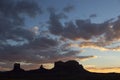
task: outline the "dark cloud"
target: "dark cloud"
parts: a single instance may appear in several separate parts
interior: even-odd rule
[[[64,44],[60,46],[61,43],[60,42],[53,39],[48,38],[44,37],[39,37],[41,38],[36,38],[35,40],[31,41],[30,42],[25,44],[21,46],[13,46],[7,45],[1,48],[0,51],[0,61],[3,62],[7,63],[14,62],[22,62],[33,63],[37,64],[44,63],[49,63],[54,62],[58,60],[62,60],[65,61],[63,60],[75,59],[80,52],[81,51],[72,50],[67,48],[63,50],[62,47],[64,47]]]
[[[30,42],[28,47],[32,49],[44,49],[45,48],[46,49],[53,46],[57,46],[58,44],[58,42],[56,40],[43,37],[42,37],[35,39],[35,40]]]
[[[31,17],[31,18],[37,15],[37,14],[41,14],[41,12],[42,12],[40,7],[33,1],[31,1],[25,0],[27,1],[22,0],[18,1],[14,0],[10,1],[5,0],[1,0],[0,3],[0,35],[1,39],[5,39],[3,40],[10,39],[14,39],[13,36],[17,36],[15,37],[18,38],[20,37],[27,38],[22,35],[25,33],[25,35],[28,35],[28,33],[32,34],[31,32],[27,30],[22,28],[23,25],[24,27],[25,16],[24,18],[25,14],[27,16]],[[24,32],[28,32],[27,34]],[[24,16],[22,16],[23,14]]]
[[[97,17],[97,14],[92,14],[88,17],[93,18]]]
[[[63,32],[63,37],[71,39],[75,39],[80,36],[78,31],[77,28],[74,23],[70,21],[71,22],[66,23],[66,27],[64,27]]]
[[[17,61],[30,61],[35,60],[36,62],[37,58],[37,55],[43,56],[44,57],[49,56],[49,52],[51,51],[51,52],[55,50],[51,48],[53,48],[53,47],[57,46],[57,42],[51,39],[43,38],[38,38],[40,39],[35,39],[35,40],[30,42],[27,44],[25,44],[21,46],[13,46],[7,45],[5,46],[1,49],[0,50],[1,54],[0,52],[1,57],[1,61],[9,61],[7,62],[12,61],[10,62],[14,61],[12,62]],[[51,49],[49,50],[47,52],[47,49]],[[52,54],[54,54],[53,52]]]
[[[50,14],[50,18],[49,20],[50,24],[48,25],[50,25],[49,29],[52,34],[56,35],[60,35],[64,37],[65,38],[66,38],[74,40],[78,38],[81,38],[87,40],[92,39],[90,38],[96,37],[96,38],[102,35],[104,35],[104,40],[107,41],[112,41],[116,39],[119,39],[120,38],[119,33],[119,29],[120,21],[119,17],[116,21],[113,21],[113,19],[108,20],[102,23],[93,23],[89,20],[91,19],[84,20],[80,19],[76,20],[73,22],[74,21],[66,22],[64,25],[61,21],[61,17],[60,19],[59,17],[55,12]]]
[[[84,44],[80,43],[80,48],[87,47],[87,48],[90,47],[96,49],[102,50],[104,51],[108,50],[119,51],[119,47],[109,47],[107,46],[112,45],[112,43],[119,40],[120,38],[120,26],[119,28],[120,23],[120,19],[119,16],[117,20],[114,20],[114,18],[108,20],[102,23],[93,23],[89,20],[91,19],[84,20],[80,19],[73,21],[66,22],[65,24],[60,21],[60,18],[58,18],[56,13],[54,11],[54,17],[51,17],[50,15],[50,21],[54,23],[50,23],[50,27],[51,26],[49,29],[51,33],[55,35],[59,35],[62,36],[62,40],[64,41],[68,40],[67,39],[75,41],[74,40],[82,39]],[[91,42],[87,42],[87,43],[86,45],[86,40],[92,40]],[[53,19],[56,20],[54,21],[53,21]],[[85,40],[85,44],[84,42]]]
[[[18,2],[15,7],[16,7],[17,12],[21,13],[21,12],[26,14],[30,16],[30,17],[34,17],[35,15],[43,13],[42,12],[42,11],[39,5],[34,1],[30,1],[26,0],[27,1],[23,0],[19,2]]]
[[[28,58],[30,60],[30,57],[32,58],[32,56],[26,56],[28,55],[22,52],[23,51],[24,51],[26,47],[24,46],[13,46],[8,43],[10,43],[15,45],[15,43],[22,42],[24,43],[25,39],[26,40],[30,41],[34,39],[35,34],[29,30],[24,28],[23,26],[24,26],[25,17],[23,16],[28,16],[32,18],[36,16],[37,15],[41,14],[41,9],[34,1],[30,1],[26,0],[27,1],[21,0],[18,1],[14,0],[9,1],[5,0],[0,0],[0,52],[1,58],[0,60],[6,62],[11,61],[15,62],[16,61],[20,61],[26,59],[24,58]],[[7,40],[12,40],[10,41]],[[23,55],[24,54],[26,55]]]
[[[108,28],[109,23],[107,22],[100,24],[90,23],[92,22],[88,19],[89,20],[76,20],[74,24],[72,21],[68,22],[65,23],[65,26],[63,26],[63,25],[60,21],[60,20],[56,14],[54,13],[55,14],[51,14],[50,19],[50,27],[49,29],[51,33],[57,35],[61,35],[66,38],[72,39],[73,40],[77,38],[89,39],[93,37],[94,36],[98,36],[106,32],[106,31],[109,27]]]
[[[63,11],[68,13],[74,10],[76,8],[72,5],[69,5],[63,8]]]
[[[55,14],[55,12],[50,12],[49,23],[50,24],[49,29],[51,33],[57,35],[61,35],[63,31],[63,26],[60,21],[60,17],[61,19],[60,15]]]

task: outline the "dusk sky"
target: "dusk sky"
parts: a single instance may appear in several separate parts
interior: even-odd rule
[[[38,68],[42,63],[46,68],[53,66],[53,63],[57,61],[62,60],[61,61],[76,60],[86,68],[87,70],[95,72],[120,72],[120,16],[120,0],[0,0],[0,69],[1,71],[8,70],[12,69],[14,63],[21,63],[22,67],[23,68],[27,70],[30,69],[34,69]]]

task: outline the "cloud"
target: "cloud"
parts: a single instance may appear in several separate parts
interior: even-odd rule
[[[50,15],[49,20],[50,18],[49,22],[50,26],[49,27],[50,32],[53,34],[57,35],[62,34],[63,27],[59,20],[59,16],[57,15],[53,12],[51,12]]]
[[[73,40],[79,37],[80,35],[78,31],[77,32],[77,28],[73,22],[69,22],[65,24],[67,25],[64,27],[62,36],[66,38],[72,39]]]
[[[62,18],[60,18],[57,12],[53,11],[55,12],[50,13],[49,22],[50,22],[49,26],[50,25],[49,29],[52,34],[56,35],[60,35],[66,38],[74,40],[78,38],[84,39],[87,40],[94,38],[93,37],[97,38],[101,36],[102,35],[105,35],[103,36],[104,38],[104,39],[106,42],[111,41],[118,40],[120,37],[118,34],[119,34],[119,30],[120,20],[119,16],[117,20],[113,21],[113,18],[106,21],[102,23],[93,23],[89,20],[91,19],[81,20],[83,19],[76,19],[75,21],[71,21],[65,22],[65,24],[61,22],[61,19],[64,19]],[[92,16],[96,16],[94,15],[96,14],[92,15]]]
[[[5,41],[6,39],[10,39],[15,40],[19,39],[20,37],[23,38],[30,39],[27,37],[32,36],[30,37],[34,36],[32,35],[33,33],[28,30],[23,28],[22,25],[23,27],[25,23],[24,20],[25,22],[25,18],[24,16],[29,16],[29,17],[33,18],[33,17],[42,13],[42,11],[40,7],[33,1],[27,1],[29,0],[24,1],[24,0],[17,1],[13,0],[11,1],[1,0],[0,3],[0,40],[4,40]],[[25,15],[23,16],[21,15]]]
[[[76,8],[72,5],[69,5],[63,8],[63,11],[68,13],[74,10]]]
[[[85,61],[91,59],[97,58],[97,56],[92,56],[94,55],[90,56],[79,56],[75,59],[81,61]]]
[[[32,1],[25,0],[27,1],[24,0],[20,0],[22,1],[17,2],[15,7],[16,7],[17,12],[21,13],[21,12],[26,14],[30,16],[31,17],[33,17],[37,15],[37,14],[41,14],[42,12],[42,11],[41,7],[37,4],[38,3],[32,0]]]
[[[111,51],[109,50],[114,51],[120,51],[120,46],[110,47],[108,47],[104,45],[101,45],[104,43],[96,42],[81,42],[83,43],[79,44],[79,47],[82,48],[87,48],[96,49],[102,51]],[[78,45],[77,44],[77,46],[78,46]]]
[[[43,63],[50,63],[61,60],[65,61],[67,60],[79,58],[77,56],[77,54],[80,54],[81,52],[77,50],[72,50],[69,48],[64,48],[63,50],[64,44],[63,45],[59,45],[61,44],[60,42],[53,39],[44,37],[39,37],[41,38],[36,38],[32,41],[30,41],[27,43],[20,46],[19,45],[17,46],[13,46],[7,45],[5,46],[1,49],[0,50],[1,54],[0,52],[1,57],[0,55],[0,61],[3,62],[7,63],[8,61],[8,63],[13,62],[13,63],[15,62],[19,62],[34,63],[38,64]],[[82,59],[84,58],[83,56]]]
[[[97,17],[97,15],[96,14],[92,14],[88,17],[93,18]]]
[[[48,56],[49,58],[49,54],[51,50],[51,54],[55,55],[54,54],[53,52],[55,51],[54,48],[55,46],[56,48],[57,42],[51,39],[43,38],[37,38],[39,39],[35,39],[35,40],[21,46],[13,46],[7,45],[3,47],[4,48],[0,50],[1,51],[0,56],[1,54],[1,58],[0,60],[2,61],[6,61],[10,62],[9,61],[13,62],[18,61],[31,61],[33,60],[38,61],[40,60],[36,60],[40,58],[36,55],[44,56],[42,57],[46,57]]]
[[[107,22],[100,24],[90,23],[92,22],[88,19],[89,20],[84,20],[78,19],[80,20],[75,20],[75,23],[71,22],[73,21],[67,22],[66,21],[65,26],[63,26],[63,25],[60,21],[61,18],[58,18],[58,15],[54,12],[55,13],[51,13],[50,16],[49,20],[50,24],[49,23],[50,27],[49,29],[51,33],[57,35],[61,35],[66,38],[73,39],[73,40],[77,38],[90,39],[94,36],[98,36],[104,33],[106,33],[106,31],[107,31],[109,27],[108,28],[109,23]]]
[[[95,49],[103,50],[104,51],[111,50],[115,51],[119,51],[119,48],[114,48],[116,47],[110,48],[105,46],[108,46],[114,42],[119,40],[120,38],[119,34],[120,30],[119,32],[120,19],[119,16],[117,20],[113,21],[113,19],[108,20],[102,23],[93,23],[89,20],[91,19],[84,20],[80,19],[73,21],[75,22],[71,21],[67,22],[64,24],[61,22],[61,18],[58,18],[56,12],[55,12],[51,14],[50,19],[49,19],[51,23],[49,24],[50,26],[49,31],[50,29],[50,31],[53,35],[57,35],[61,36],[65,39],[69,39],[74,41],[78,39],[84,41],[82,42],[86,42],[86,40],[92,40],[91,43],[87,44],[89,43],[80,44],[81,49],[82,48],[85,47],[83,48],[91,47]]]
[[[3,71],[9,71],[11,69],[8,68],[0,67],[0,70]]]
[[[88,48],[97,49],[101,51],[108,51],[109,49],[99,45],[99,43],[93,42],[84,42],[80,44],[79,47],[82,48]]]

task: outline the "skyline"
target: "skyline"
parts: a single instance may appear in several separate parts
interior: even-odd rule
[[[120,72],[120,62],[119,64],[120,58],[119,60],[120,54],[120,21],[120,1],[118,0],[100,0],[102,1],[96,0],[90,0],[92,1],[86,0],[50,0],[52,1],[46,0],[25,0],[27,1],[21,0],[10,0],[12,1],[4,0],[0,0],[0,70],[4,71],[12,68],[12,66],[15,62],[20,63],[21,63],[23,68],[27,69],[31,69],[38,68],[42,63],[46,67],[53,66],[52,62],[53,63],[60,60],[64,61],[71,60],[76,60],[81,64],[88,70],[93,71],[103,72],[103,68],[105,73],[110,71],[115,72]]]

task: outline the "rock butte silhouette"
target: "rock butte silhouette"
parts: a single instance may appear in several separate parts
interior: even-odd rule
[[[20,68],[20,64],[19,63],[15,63],[14,66],[13,70],[11,71],[15,72],[24,71],[24,70]]]
[[[60,61],[56,62],[55,61],[55,65],[54,68],[53,68],[49,70],[46,69],[41,65],[39,69],[26,71],[23,68],[22,70],[19,63],[15,63],[14,66],[13,70],[4,72],[0,72],[0,80],[120,80],[120,74],[118,73],[93,73],[88,71],[84,69],[82,65],[80,65],[77,61],[72,60],[65,62]]]

